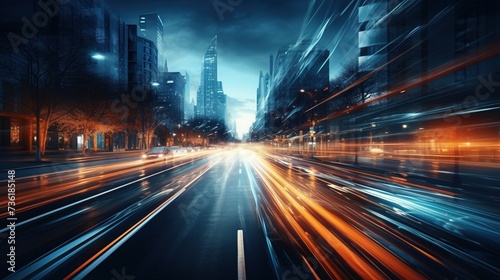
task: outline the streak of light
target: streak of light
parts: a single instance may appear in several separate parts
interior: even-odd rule
[[[363,278],[382,279],[387,277],[383,270],[357,251],[352,249],[342,238],[346,238],[361,247],[357,249],[375,258],[393,273],[399,277],[409,279],[423,279],[424,276],[376,242],[352,226],[340,217],[329,211],[312,199],[305,196],[292,184],[287,180],[271,165],[262,159],[252,161],[252,166],[261,179],[270,196],[281,208],[281,214],[285,216],[286,221],[316,257],[321,260],[321,264],[333,278],[344,273],[331,264],[327,262],[318,255],[317,244],[306,234],[310,228],[323,239]],[[297,215],[303,218],[300,223],[297,219]]]
[[[135,161],[123,163],[102,165],[97,167],[83,167],[79,168],[76,175],[69,170],[61,172],[46,173],[42,175],[24,177],[17,180],[18,184],[16,202],[16,212],[20,213],[59,201],[82,193],[100,189],[105,181],[108,181],[128,175],[137,170],[142,172],[142,181],[154,175],[145,176],[144,169],[144,163],[140,159]],[[159,174],[174,169],[179,168],[190,163],[176,158],[174,160],[175,166],[174,166],[156,174]],[[191,155],[187,155],[182,158],[197,159],[212,154],[201,152]],[[42,178],[44,184],[41,188],[35,186],[41,181],[29,181],[38,178]],[[8,212],[0,213],[0,218],[7,218]],[[6,203],[6,197],[1,197],[0,203]],[[95,171],[99,171],[100,176],[95,176]],[[84,177],[84,174],[88,174],[88,178]],[[104,194],[109,191],[105,191],[100,194]],[[118,188],[112,189],[117,191]]]
[[[396,95],[413,88],[423,85],[467,67],[478,63],[496,56],[500,54],[500,49],[497,44],[493,44],[469,55],[448,63],[429,72],[421,77],[417,77],[413,80],[405,84],[393,88],[384,94],[369,100],[363,103],[346,109],[342,111],[333,113],[318,121],[321,122],[337,118],[338,117],[366,107],[369,105]],[[364,76],[349,86],[328,98],[305,111],[308,112],[343,93],[347,90],[361,83],[390,63],[404,55],[408,51],[406,51],[377,69]]]
[[[168,169],[143,177],[107,190],[100,192],[96,194],[77,201],[56,209],[46,212],[45,213],[31,218],[18,223],[17,226],[19,227],[42,218],[83,203],[102,196],[106,194],[111,193],[118,190],[128,186],[145,180],[163,173],[169,171]],[[22,208],[16,209],[16,212],[20,212],[39,207],[68,197],[74,195],[74,193],[62,195],[55,197],[51,199],[46,199],[43,201],[38,203],[30,204]],[[0,233],[8,230],[8,228],[0,229]],[[126,170],[121,172],[124,174],[128,172]],[[45,194],[42,194],[41,198],[43,198]]]
[[[175,195],[169,198],[141,219],[115,239],[87,260],[67,276],[63,279],[82,279],[96,267],[130,238],[139,230],[160,212],[189,188],[192,184],[198,180],[217,163],[214,162],[207,168],[178,191],[177,191]]]
[[[109,218],[104,219],[99,223],[71,240],[64,243],[37,259],[31,263],[16,271],[15,277],[28,278],[41,278],[45,277],[56,267],[70,261],[73,257],[82,252],[96,246],[95,243],[110,235],[114,240],[102,249],[94,248],[98,252],[72,273],[78,277],[83,273],[87,273],[96,265],[108,256],[133,235],[157,214],[185,191],[196,181],[212,168],[220,159],[214,158],[211,162],[202,165],[193,170],[194,173],[182,174],[170,180],[186,181],[175,192],[173,195],[167,195],[172,192],[164,188],[152,195],[145,197],[114,214]],[[157,176],[166,171],[165,170],[146,177],[140,178],[134,181],[121,185],[120,188],[134,184],[140,184],[143,180]],[[132,219],[134,214],[150,207],[154,205],[154,209],[137,221]],[[75,215],[87,212],[93,213],[94,209],[88,207],[87,211],[78,210],[71,215]],[[124,232],[114,232],[125,225],[129,228]],[[82,199],[63,208],[73,207],[78,204],[82,203]],[[84,199],[85,201],[103,195],[101,193],[94,196]],[[58,209],[43,215],[44,216],[52,214]],[[117,189],[111,189],[104,192],[108,193]],[[31,221],[33,219],[22,222],[24,224]]]
[[[314,246],[325,246],[317,242],[304,241],[304,233],[308,233],[310,239],[317,241],[316,235],[336,253],[340,250],[337,243],[332,244],[330,236],[314,225],[315,218],[336,236],[336,241],[343,242],[364,261],[363,265],[372,265],[384,277],[386,262],[385,256],[378,256],[371,251],[378,252],[377,247],[373,248],[355,233],[365,237],[374,242],[425,277],[444,278],[450,273],[472,277],[478,273],[486,275],[498,275],[500,271],[491,261],[495,257],[500,246],[500,217],[497,212],[488,207],[482,208],[482,201],[472,200],[469,192],[436,184],[430,184],[425,181],[401,181],[379,173],[372,173],[369,168],[355,167],[349,164],[333,163],[323,163],[317,160],[272,153],[276,149],[266,149],[261,146],[257,149],[259,157],[254,157],[252,165],[261,179],[270,204],[278,206],[270,212],[281,229],[285,230],[290,239],[296,236],[305,244],[309,253],[314,255],[332,278],[356,277],[352,275],[333,275],[342,269],[329,267],[336,255],[319,250]],[[385,275],[389,278],[402,275],[395,274],[401,269],[393,267],[389,269],[395,276]],[[299,179],[307,176],[311,182],[305,182]],[[465,264],[464,268],[456,263],[461,261]],[[494,163],[483,163],[487,165],[498,166]],[[354,267],[360,277],[359,267]],[[346,260],[350,267],[353,260]],[[346,253],[338,253],[344,259]],[[490,195],[498,193],[495,188]],[[480,162],[470,164],[480,166]],[[473,197],[479,195],[474,192]]]

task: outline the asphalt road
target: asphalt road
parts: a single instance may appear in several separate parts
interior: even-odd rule
[[[97,279],[117,277],[126,273],[145,279],[217,279],[238,278],[237,257],[243,253],[245,266],[239,270],[245,272],[248,279],[264,279],[273,277],[263,234],[255,211],[256,207],[241,158],[235,152],[208,151],[182,156],[167,162],[144,163],[139,160],[110,162],[106,165],[96,166],[95,162],[84,167],[54,172],[53,167],[48,167],[36,174],[32,171],[22,178],[18,178],[16,191],[15,272],[9,276],[13,279],[40,278],[50,279],[77,278]],[[237,233],[241,229],[243,245],[238,252]],[[6,227],[0,234],[8,235],[10,231]],[[3,276],[7,270],[6,266],[2,271]],[[8,215],[4,212],[3,217],[7,219]],[[88,276],[89,267],[93,269]]]
[[[273,279],[272,270],[269,264],[263,232],[260,228],[250,184],[241,157],[238,153],[224,153],[210,160],[211,167],[183,195],[176,199],[119,248],[87,276],[91,279],[95,279],[102,275],[125,272],[130,276],[135,276],[139,279],[238,279],[237,262],[238,258],[237,233],[240,229],[243,233],[246,279]]]
[[[252,147],[202,151],[178,156],[171,161],[144,162],[136,157],[17,170],[13,177],[0,180],[0,184],[8,186],[10,180],[16,184],[0,197],[0,204],[12,206],[0,214],[7,226],[0,230],[0,250],[5,257],[0,277],[10,279],[301,279],[358,278],[455,279],[468,278],[490,279],[499,277],[500,219],[496,206],[500,195],[495,186],[479,183],[490,192],[479,195],[474,192],[474,185],[465,185],[460,189],[437,184],[435,178],[426,179],[422,176],[397,177],[375,169],[327,163],[313,159],[279,155],[256,146]]]

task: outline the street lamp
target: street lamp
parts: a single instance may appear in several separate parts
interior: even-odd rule
[[[105,56],[99,53],[96,53],[91,56],[91,57],[96,60],[104,60],[105,58]]]
[[[311,158],[315,157],[314,156],[314,151],[316,144],[315,146],[316,133],[315,129],[316,119],[315,115],[314,110],[311,110],[312,117],[310,119],[311,124],[310,131],[310,140],[309,144],[311,147]],[[318,101],[314,99],[314,94],[304,89],[300,89],[300,92],[308,94],[308,95],[315,104]],[[313,106],[315,105],[313,104],[312,104]]]
[[[301,94],[302,93],[306,93],[311,97],[313,97],[313,94],[310,92],[304,89],[300,89]]]

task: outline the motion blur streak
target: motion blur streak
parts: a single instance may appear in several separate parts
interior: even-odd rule
[[[294,245],[302,255],[309,256],[304,264],[310,265],[311,254],[318,261],[330,277],[341,278],[365,277],[368,273],[365,266],[371,266],[371,273],[376,270],[378,277],[408,277],[415,272],[420,276],[443,279],[460,275],[467,278],[489,278],[500,275],[500,270],[496,264],[500,237],[500,217],[497,210],[498,192],[496,187],[498,180],[496,174],[485,170],[480,178],[475,172],[479,166],[495,168],[496,163],[480,162],[461,162],[462,171],[461,176],[463,183],[461,188],[452,186],[446,181],[453,178],[454,173],[445,170],[453,166],[455,160],[424,159],[420,158],[410,161],[404,156],[395,154],[374,157],[360,152],[358,165],[340,162],[322,151],[317,150],[314,157],[300,156],[301,150],[295,150],[291,147],[283,148],[255,146],[256,155],[253,166],[261,178],[268,205],[274,206],[274,210],[269,211],[286,234],[283,238],[300,240],[304,245]],[[316,225],[317,220],[323,224],[324,229]],[[346,270],[346,265],[352,268],[353,273]],[[432,166],[427,171],[424,166]]]
[[[87,267],[91,269],[115,250],[157,214],[188,189],[196,181],[222,159],[215,156],[208,160],[194,164],[190,161],[180,162],[172,168],[162,169],[163,162],[159,164],[160,170],[149,175],[145,174],[131,181],[126,181],[117,186],[109,186],[97,189],[95,194],[54,209],[26,220],[18,225],[25,229],[42,227],[45,231],[47,226],[59,235],[72,230],[67,220],[85,221],[77,227],[83,226],[84,230],[79,230],[76,235],[69,239],[64,241],[22,267],[9,277],[14,279],[25,278],[39,279],[52,277],[53,272],[63,266],[73,267],[65,275],[71,273],[69,277],[71,278]],[[49,218],[48,216],[55,218],[47,223],[40,225],[40,220]],[[129,176],[131,169],[118,171]],[[89,257],[79,262],[74,260],[82,257],[83,254]],[[183,167],[191,172],[176,172]],[[138,167],[137,171],[144,173],[143,167]],[[30,189],[25,193],[29,194],[37,190]],[[164,176],[171,173],[176,174],[169,177]],[[101,203],[99,201],[109,199],[107,202]],[[56,218],[59,214],[62,218]],[[85,220],[89,221],[87,226]],[[157,178],[167,178],[162,180]]]
[[[322,257],[316,248],[318,244],[309,237],[308,228],[312,229],[318,236],[326,241],[334,250],[338,252],[347,263],[363,278],[382,279],[387,277],[382,268],[378,267],[370,260],[364,256],[368,255],[372,256],[399,277],[407,279],[425,279],[420,273],[410,268],[407,264],[384,248],[379,244],[338,216],[327,210],[312,199],[306,196],[298,189],[296,184],[290,184],[287,175],[277,169],[260,157],[256,157],[252,165],[263,181],[266,189],[276,203],[281,206],[281,214],[285,215],[286,220],[301,239],[320,262],[323,267],[331,277],[338,277],[344,274],[333,265],[325,262],[329,261]],[[358,251],[352,249],[348,243],[338,237],[342,236],[359,245]],[[305,220],[299,223],[297,214]]]
[[[133,172],[141,172],[144,168],[144,163],[140,160],[136,160],[131,162],[104,164],[97,167],[79,167],[77,173],[59,172],[46,173],[42,175],[25,177],[20,180],[23,184],[23,188],[18,190],[19,195],[16,204],[16,212],[20,213],[59,201],[63,200],[74,195],[97,190],[107,183],[115,180]],[[194,160],[206,154],[207,153],[199,153],[194,156],[190,155],[183,156],[184,160],[187,158]],[[168,169],[178,168],[190,162],[179,163],[179,158],[174,159],[176,165]],[[0,203],[4,204],[8,203],[6,197],[1,197]],[[0,218],[5,218],[9,214],[6,212],[0,213]]]
[[[477,52],[477,54],[467,56],[448,63],[431,71],[422,77],[415,77],[415,79],[407,83],[391,89],[387,92],[375,98],[368,100],[362,104],[346,109],[342,111],[333,113],[320,120],[321,122],[333,119],[338,117],[366,107],[372,104],[391,97],[413,88],[421,86],[467,67],[481,62],[496,56],[500,54],[500,50],[497,44],[492,47],[489,46]],[[346,91],[342,89],[342,91],[330,97],[323,102],[316,105],[307,110],[306,112],[313,109],[323,103],[336,97]],[[354,83],[353,85],[356,85],[362,82],[374,73],[372,72]],[[379,70],[377,68],[374,72]]]

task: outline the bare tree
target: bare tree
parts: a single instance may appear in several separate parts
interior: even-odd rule
[[[75,105],[72,111],[60,119],[59,127],[64,131],[83,135],[82,151],[82,155],[85,155],[87,148],[87,142],[90,137],[94,136],[94,150],[96,150],[97,139],[96,137],[98,133],[107,133],[120,130],[123,125],[118,116],[112,112],[111,107],[112,101],[112,97],[109,93],[109,87],[107,83],[99,78],[89,74],[80,73],[79,83],[76,83],[73,93],[76,97],[74,101]]]
[[[141,131],[142,135],[142,145],[143,149],[149,149],[155,132],[160,126],[165,124],[167,120],[167,116],[165,112],[165,109],[160,103],[157,96],[156,96],[151,89],[146,92],[146,96],[143,101],[139,102],[137,107],[135,111],[135,124],[137,131]]]
[[[14,52],[5,45],[2,45],[2,52],[9,55],[11,59],[7,62],[12,65],[0,65],[3,67],[7,67],[15,68],[19,73],[11,73],[19,82],[22,93],[30,101],[23,104],[28,110],[33,112],[36,118],[36,133],[37,137],[36,146],[36,160],[40,161],[45,152],[48,128],[54,124],[72,110],[68,101],[72,96],[66,94],[67,87],[74,72],[81,68],[82,54],[81,49],[77,46],[63,49],[59,48],[57,41],[41,35],[31,39],[27,44],[18,47],[18,52]]]

